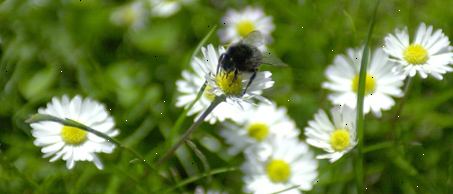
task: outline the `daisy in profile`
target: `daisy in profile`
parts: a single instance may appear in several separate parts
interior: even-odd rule
[[[387,55],[380,49],[376,49],[372,56],[367,69],[365,85],[364,110],[364,113],[368,113],[371,111],[375,116],[380,117],[381,115],[381,110],[388,110],[396,103],[391,97],[401,97],[403,94],[401,87],[403,83],[404,76],[398,75],[392,72],[392,63],[389,63]],[[353,109],[356,107],[360,65],[362,56],[362,49],[348,49],[347,55],[339,55],[335,57],[333,64],[328,67],[325,73],[328,81],[323,83],[323,87],[332,91],[332,92],[328,97],[331,102],[336,105],[346,105]]]
[[[384,51],[400,66],[394,70],[406,76],[414,77],[418,73],[423,79],[430,75],[440,80],[443,79],[442,74],[453,71],[453,69],[450,65],[453,61],[453,54],[448,37],[439,29],[434,31],[433,26],[427,26],[423,23],[421,23],[418,28],[414,39],[410,42],[407,28],[395,30],[395,34],[390,34],[385,37],[385,42]]]
[[[40,122],[31,124],[32,130],[32,135],[37,139],[33,142],[37,146],[42,147],[41,151],[44,153],[45,158],[53,156],[49,161],[53,162],[61,158],[66,161],[66,167],[71,170],[75,165],[76,161],[90,161],[94,163],[98,169],[102,169],[103,165],[96,154],[101,152],[108,153],[112,153],[115,147],[115,145],[96,135],[75,127],[67,126],[51,121],[42,121]],[[46,114],[63,119],[71,119],[94,129],[111,137],[118,135],[119,131],[114,128],[114,121],[103,105],[89,98],[82,99],[79,95],[71,99],[66,96],[60,98],[52,97],[52,101],[48,103],[47,107],[38,109],[39,114]]]
[[[244,174],[243,178],[245,187],[243,192],[256,194],[277,192],[292,187],[296,188],[281,193],[290,194],[297,194],[301,193],[301,190],[306,191],[311,190],[318,174],[317,169],[318,164],[309,148],[305,143],[301,142],[296,138],[275,138],[270,144],[272,149],[264,160],[252,153],[248,153],[246,156],[246,161],[241,168]]]
[[[202,97],[187,114],[198,113],[206,109],[217,96],[226,96],[226,103],[221,103],[205,118],[212,123],[218,121],[222,121],[228,118],[234,119],[242,109],[246,109],[256,99],[266,102],[269,100],[261,96],[262,90],[272,87],[274,83],[271,78],[271,73],[267,71],[263,72],[257,72],[256,77],[244,94],[245,88],[250,79],[252,73],[242,73],[238,74],[236,79],[234,79],[234,72],[226,73],[222,71],[217,74],[217,66],[220,55],[225,52],[225,48],[220,47],[216,50],[211,44],[201,49],[203,55],[201,58],[195,57],[191,63],[194,73],[183,71],[183,80],[176,81],[178,90],[181,94],[177,101],[177,106],[188,106],[196,97],[199,90],[205,81],[207,81],[207,85],[204,93]]]
[[[168,17],[173,15],[179,11],[184,4],[189,4],[193,2],[195,0],[149,0],[151,8],[151,15],[159,17]]]
[[[331,120],[323,110],[320,110],[315,114],[314,119],[308,122],[309,126],[305,128],[305,133],[307,143],[315,147],[320,148],[328,153],[316,157],[319,159],[328,159],[332,163],[334,162],[353,149],[357,143],[356,130],[355,126],[356,112],[345,105],[340,107],[331,108]]]
[[[225,123],[225,128],[220,131],[220,135],[224,137],[230,146],[228,152],[233,155],[234,155],[245,149],[252,149],[260,144],[267,144],[271,139],[276,137],[283,138],[297,138],[299,131],[296,127],[295,123],[289,118],[284,108],[277,108],[275,104],[267,104],[261,103],[257,106],[254,106],[249,109],[242,112],[241,116],[236,119],[236,123]]]
[[[139,1],[135,1],[135,2],[128,4],[116,9],[111,15],[110,19],[112,23],[118,26],[129,26],[133,28],[134,29],[139,29],[145,26],[146,23],[147,13],[143,2]]]
[[[225,27],[219,30],[219,34],[220,38],[223,43],[229,43],[236,42],[245,37],[252,31],[260,31],[264,36],[267,41],[271,40],[271,34],[275,27],[272,21],[272,16],[266,16],[262,9],[250,7],[246,7],[244,10],[240,11],[232,10],[228,10],[226,14],[222,19],[222,23]]]

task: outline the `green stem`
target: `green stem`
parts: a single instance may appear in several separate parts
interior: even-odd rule
[[[364,154],[363,150],[364,146],[364,138],[365,116],[363,113],[363,106],[364,102],[365,90],[367,67],[369,60],[369,52],[370,54],[369,45],[374,26],[378,6],[380,1],[377,0],[369,27],[367,36],[362,55],[360,70],[359,75],[359,85],[357,93],[357,124],[358,146],[358,151],[356,155],[356,163],[355,167],[356,171],[356,177],[357,193],[360,194],[364,192],[364,175],[363,171]]]
[[[393,116],[393,121],[391,125],[391,129],[394,129],[396,134],[395,135],[395,140],[396,144],[400,144],[401,135],[402,133],[401,128],[396,126],[396,123],[401,114],[404,107],[405,102],[407,98],[407,96],[409,92],[412,81],[412,77],[408,77],[405,83],[404,89],[403,92],[403,97],[400,99],[397,110]]]
[[[175,136],[180,129],[183,123],[187,117],[187,114],[201,97],[202,96],[207,85],[207,84],[206,80],[198,92],[196,97],[194,101],[186,108],[184,110],[180,115],[177,120],[175,124],[171,129],[168,136],[169,141],[170,145],[173,143],[173,140]],[[168,147],[170,147],[169,145]]]
[[[225,100],[225,96],[217,96],[214,100],[209,106],[202,114],[186,131],[180,139],[171,149],[166,152],[162,158],[157,161],[157,165],[159,165],[171,158],[174,154],[174,153],[189,137],[193,132],[204,120],[214,109],[218,105],[222,102],[226,101]]]
[[[381,142],[383,143],[379,143],[365,147],[362,151],[363,151],[363,154],[379,150],[392,147],[395,145],[393,142]]]

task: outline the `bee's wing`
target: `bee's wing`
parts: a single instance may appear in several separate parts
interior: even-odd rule
[[[268,52],[264,52],[266,53],[262,53],[262,56],[261,63],[264,64],[280,67],[287,67],[288,65],[283,62],[283,61],[278,58],[274,56],[270,53]]]
[[[245,37],[241,40],[242,43],[255,46],[256,47],[260,47],[265,45],[265,40],[263,34],[259,31],[252,31]]]

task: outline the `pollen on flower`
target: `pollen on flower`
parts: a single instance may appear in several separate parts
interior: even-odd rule
[[[68,144],[77,145],[82,143],[86,141],[87,137],[87,132],[81,129],[75,127],[67,126],[63,126],[62,130],[61,131],[61,136],[64,142]]]
[[[260,141],[265,140],[269,133],[269,128],[267,124],[258,122],[257,123],[253,123],[250,125],[249,126],[247,130],[248,132],[248,136],[257,140],[258,141]]]
[[[371,75],[367,73],[366,75],[365,88],[365,95],[371,94],[375,91],[376,87],[376,83],[375,78]],[[352,85],[352,89],[355,93],[356,92],[358,91],[359,79],[359,75],[357,75],[353,78]]]
[[[350,144],[350,136],[349,132],[345,129],[336,129],[330,136],[330,143],[333,149],[337,151],[342,151],[347,148]]]
[[[242,84],[242,79],[240,74],[238,74],[236,80],[234,80],[234,72],[230,72],[228,73],[220,73],[217,75],[215,79],[217,84],[221,90],[222,90],[225,95],[236,96],[242,95],[241,94],[243,89]]]
[[[290,177],[291,173],[290,165],[285,161],[283,160],[274,159],[267,164],[266,169],[267,174],[270,180],[275,183],[287,182]]]
[[[249,20],[245,20],[238,22],[236,25],[236,29],[238,33],[241,37],[245,37],[247,35],[251,32],[255,30],[255,26],[253,22]]]
[[[404,59],[410,64],[417,65],[427,63],[425,62],[429,59],[428,52],[422,45],[418,44],[412,44],[404,50],[403,55]]]

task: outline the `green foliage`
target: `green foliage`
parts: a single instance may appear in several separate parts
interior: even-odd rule
[[[176,98],[175,83],[180,77],[197,45],[214,26],[222,27],[221,18],[229,8],[241,9],[249,5],[261,6],[273,18],[276,28],[270,49],[291,67],[285,69],[262,67],[272,70],[275,86],[263,94],[281,106],[287,107],[290,115],[302,130],[320,107],[326,109],[331,107],[320,84],[325,80],[324,71],[335,55],[344,53],[347,48],[361,46],[365,41],[374,1],[347,0],[333,1],[329,0],[231,1],[198,1],[191,5],[184,6],[178,13],[168,18],[150,18],[142,29],[114,26],[110,20],[111,13],[120,6],[130,2],[122,0],[1,0],[0,8],[0,193],[161,193],[165,191],[172,193],[193,193],[197,184],[238,194],[242,189],[241,173],[238,169],[242,162],[242,157],[230,157],[226,152],[227,147],[217,133],[219,128],[205,123],[192,135],[193,146],[206,157],[202,159],[189,147],[185,146],[178,150],[176,157],[158,168],[167,178],[162,178],[157,172],[149,170],[131,154],[118,149],[112,154],[99,154],[106,168],[101,172],[92,164],[80,161],[73,170],[67,170],[62,161],[51,163],[43,159],[39,147],[34,147],[29,125],[24,121],[54,96],[82,94],[98,100],[108,105],[121,133],[117,139],[140,153],[150,162],[158,160],[168,147],[168,141],[175,141],[170,131],[184,110],[175,106]],[[453,104],[453,75],[447,74],[441,82],[432,78],[423,80],[415,78],[406,97],[401,114],[395,115],[401,101],[391,110],[384,112],[382,119],[366,115],[364,168],[366,193],[453,193]],[[399,27],[407,26],[412,35],[420,22],[425,22],[443,30],[448,37],[453,38],[453,1],[437,0],[381,1],[370,45],[372,49],[383,45],[383,36]],[[356,193],[352,158],[349,154],[333,164],[320,160],[319,181],[310,193]],[[178,135],[191,124],[193,116],[182,121]],[[213,33],[207,42],[219,44],[217,34]],[[205,173],[206,165],[202,160],[208,160],[210,171]],[[208,145],[217,142],[220,146],[214,150]]]

